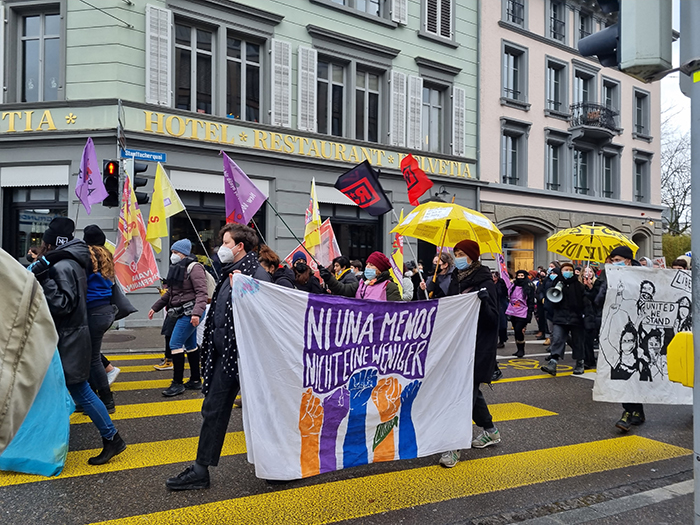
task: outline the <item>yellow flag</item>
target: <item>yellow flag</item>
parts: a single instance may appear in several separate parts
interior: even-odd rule
[[[402,236],[396,233],[392,242],[391,266],[391,272],[397,285],[398,285],[400,293],[403,297],[403,260],[404,262],[403,246],[404,240]],[[399,221],[400,225],[403,221],[404,215],[402,209]]]
[[[154,185],[154,189],[151,200],[150,214],[147,229],[146,239],[159,254],[162,250],[161,237],[168,237],[168,232],[166,219],[184,210],[185,208],[178,195],[169,180],[162,165],[158,162]]]
[[[321,244],[320,232],[321,224],[321,219],[316,195],[315,184],[315,179],[312,179],[311,192],[309,205],[305,213],[305,227],[304,244],[307,250],[313,255],[315,254],[315,247]]]

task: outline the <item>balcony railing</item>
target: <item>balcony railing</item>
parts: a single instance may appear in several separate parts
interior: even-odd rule
[[[598,104],[585,102],[570,105],[570,127],[588,126],[602,128],[612,131],[617,131],[615,118],[619,113],[605,106]]]

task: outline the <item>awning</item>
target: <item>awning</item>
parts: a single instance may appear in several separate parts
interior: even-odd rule
[[[37,166],[24,166],[4,167],[0,168],[0,187],[26,187],[49,186],[68,186],[70,177],[70,167],[67,165],[39,165]]]
[[[171,170],[169,174],[170,179],[176,190],[221,194],[224,194],[224,186],[223,175],[213,174],[204,174],[200,173],[175,170]],[[269,196],[269,181],[262,179],[257,179],[251,177],[251,179],[258,188],[265,196]]]
[[[323,186],[317,185],[316,188],[317,199],[320,203],[355,206],[357,204],[355,203],[341,192],[335,188],[330,186]]]

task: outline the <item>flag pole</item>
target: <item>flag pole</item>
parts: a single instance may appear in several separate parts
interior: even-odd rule
[[[436,265],[432,280],[433,285],[435,286],[438,271],[440,264],[441,258],[447,233],[451,220],[447,218],[438,255],[438,262]],[[434,291],[430,292],[430,297],[434,296]]]
[[[218,273],[215,268],[211,259],[198,231],[195,226],[186,208],[187,207],[183,207],[186,214],[193,229],[196,234],[200,244],[209,263],[218,281],[219,277]]]
[[[421,283],[425,283],[422,270],[418,266],[418,259],[414,251],[412,246],[408,240],[406,240],[410,251],[417,268],[421,281]],[[394,208],[392,206],[392,212],[398,224],[399,222],[399,218]],[[426,290],[424,290],[425,298],[429,299],[428,293],[426,288]]]
[[[251,222],[253,223],[254,227],[261,239],[263,243],[263,244],[267,245],[267,243],[264,236],[260,230],[257,224],[254,219],[251,218]]]
[[[268,198],[265,201],[270,207],[275,214],[282,222],[298,243],[307,253],[318,266],[322,266],[309,251],[303,243],[291,229],[283,218],[278,212],[275,208],[270,202]]]
[[[75,228],[77,229],[79,213],[80,209],[80,200],[77,207],[75,222]]]

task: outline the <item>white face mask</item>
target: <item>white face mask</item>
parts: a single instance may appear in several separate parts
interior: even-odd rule
[[[221,246],[217,253],[220,260],[222,264],[226,264],[230,263],[234,261],[234,255],[231,249],[225,246]]]
[[[172,253],[170,257],[170,260],[172,264],[176,264],[181,261],[182,258],[178,254],[174,253]]]

